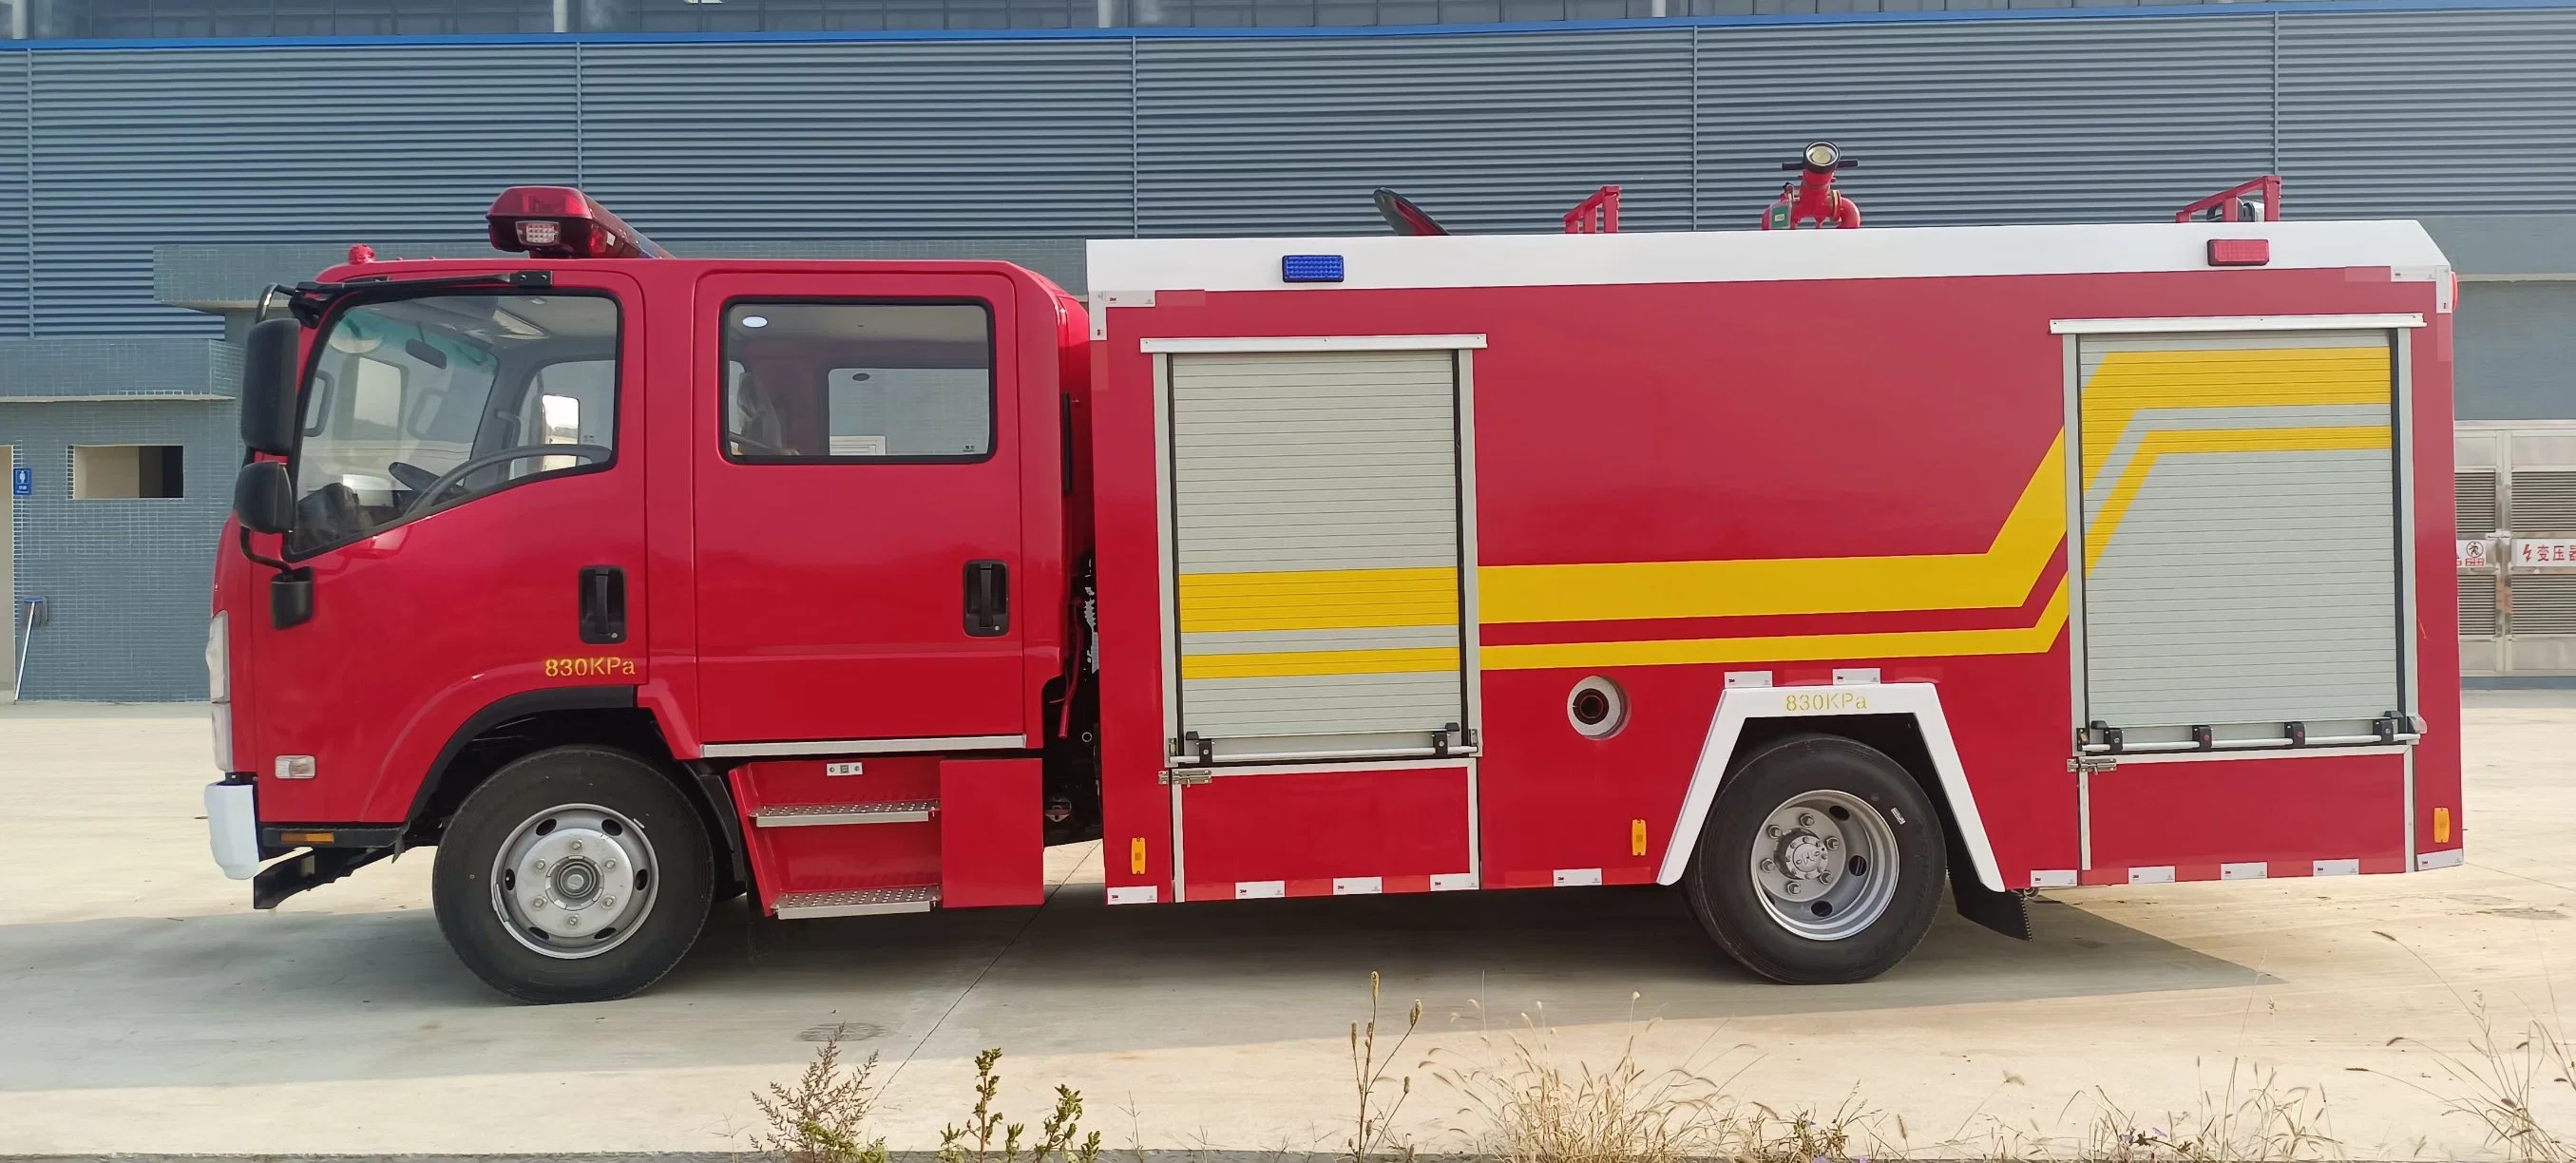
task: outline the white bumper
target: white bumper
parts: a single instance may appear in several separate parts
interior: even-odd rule
[[[204,789],[204,802],[213,858],[231,880],[251,879],[259,871],[260,860],[254,786],[248,783],[214,783]]]

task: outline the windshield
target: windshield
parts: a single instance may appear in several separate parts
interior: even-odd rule
[[[333,316],[319,345],[306,388],[303,435],[295,467],[299,506],[287,549],[302,554],[342,543],[410,517],[442,509],[535,477],[605,465],[614,447],[618,306],[605,296],[447,294],[359,304]]]

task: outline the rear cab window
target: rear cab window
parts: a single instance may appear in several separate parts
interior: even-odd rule
[[[725,456],[739,463],[853,462],[928,463],[982,461],[992,456],[995,437],[994,335],[991,309],[980,301],[795,300],[736,300],[726,307],[723,339]]]

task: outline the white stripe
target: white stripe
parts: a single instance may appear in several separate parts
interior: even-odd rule
[[[2345,875],[2357,875],[2359,871],[2359,862],[2356,858],[2342,860],[2316,860],[2313,865],[2313,875],[2319,877]]]
[[[703,748],[704,757],[717,758],[806,756],[1021,749],[1026,745],[1025,737],[1013,736],[938,737],[735,743],[708,743]]]
[[[1107,890],[1107,903],[1114,905],[1120,904],[1153,903],[1158,902],[1158,886],[1149,886],[1113,887]]]
[[[1339,351],[1449,351],[1487,347],[1487,336],[1456,333],[1452,335],[1401,335],[1278,337],[1147,338],[1140,341],[1140,350],[1149,353],[1261,353]]]
[[[2464,862],[2464,849],[2451,849],[2451,850],[2421,853],[2418,857],[2415,865],[2419,871],[2458,866]]]
[[[1284,881],[1272,880],[1271,881],[1237,882],[1235,886],[1235,899],[1258,899],[1281,898],[1285,895]]]
[[[2170,317],[2052,320],[2051,331],[2056,334],[2143,334],[2265,331],[2382,330],[2425,326],[2422,314],[2367,314],[2199,317]]]
[[[1587,869],[1559,869],[1554,871],[1554,885],[1558,887],[1581,886],[1599,886],[1602,882],[1602,871],[1596,867]]]
[[[1333,885],[1334,895],[1359,895],[1378,894],[1382,892],[1382,877],[1354,877],[1352,878],[1335,878]]]
[[[2073,888],[2079,885],[2078,873],[2073,870],[2035,870],[2030,873],[2030,887],[2035,889],[2040,888]]]
[[[2225,863],[2221,865],[2220,880],[2268,879],[2268,862]]]
[[[1472,891],[1480,888],[1477,874],[1476,873],[1436,874],[1431,877],[1431,891],[1437,892],[1450,891]]]
[[[2174,866],[2146,866],[2129,868],[2128,884],[2158,884],[2173,883],[2176,879]]]
[[[1326,295],[1340,289],[1710,283],[2208,270],[2207,242],[2214,238],[2265,238],[2273,244],[2269,269],[2419,268],[2447,273],[2451,264],[2417,222],[2296,220],[2264,223],[2158,223],[1891,228],[1833,231],[1736,231],[1304,238],[1106,239],[1087,243],[1087,280],[1112,296],[1150,290],[1273,291]],[[1345,258],[1345,280],[1338,284],[1285,284],[1280,275],[1283,255],[1335,253]]]

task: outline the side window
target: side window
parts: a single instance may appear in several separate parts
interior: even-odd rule
[[[613,457],[618,313],[614,299],[593,294],[499,295],[458,293],[417,295],[356,304],[334,316],[319,341],[306,398],[303,437],[293,463],[299,510],[286,544],[290,555],[312,554],[400,522],[463,504],[531,478],[603,468]]]
[[[991,456],[995,439],[992,312],[981,302],[743,301],[728,305],[724,330],[726,456],[740,462],[858,461],[899,462],[979,461]]]

